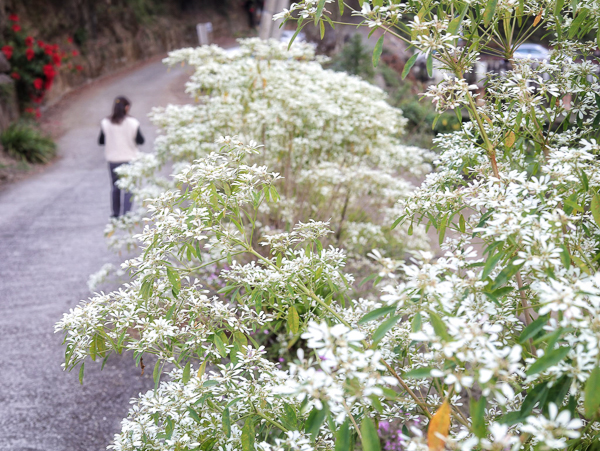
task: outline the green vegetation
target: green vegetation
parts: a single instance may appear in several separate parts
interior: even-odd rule
[[[52,139],[44,134],[35,126],[27,122],[18,122],[10,126],[0,134],[0,142],[8,154],[14,158],[30,163],[48,163],[56,154],[56,145]]]

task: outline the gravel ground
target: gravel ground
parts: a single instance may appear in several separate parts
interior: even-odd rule
[[[103,230],[109,215],[109,175],[102,151],[96,144],[101,118],[108,114],[115,96],[123,93],[132,100],[132,115],[140,119],[146,139],[145,151],[150,151],[155,132],[146,116],[153,106],[184,102],[183,85],[187,77],[182,69],[169,71],[159,62],[151,62],[136,69],[91,85],[70,96],[53,110],[52,125],[64,131],[58,140],[59,160],[42,172],[5,188],[0,192],[0,450],[54,451],[101,450],[106,448],[127,413],[130,399],[153,386],[150,374],[141,376],[130,355],[112,356],[101,373],[99,363],[87,362],[83,386],[79,384],[77,372],[65,373],[61,367],[64,356],[61,336],[53,333],[54,323],[67,311],[89,295],[86,283],[88,276],[108,261],[118,262],[107,250],[103,237]]]

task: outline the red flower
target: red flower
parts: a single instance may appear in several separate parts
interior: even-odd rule
[[[45,48],[45,44],[42,40],[38,40],[37,43],[37,45],[41,48]]]
[[[45,76],[48,80],[52,80],[56,75],[56,73],[53,65],[51,64],[47,64],[43,66],[43,72]]]
[[[77,50],[73,50],[72,52],[72,56],[75,57],[79,55],[79,52]]]
[[[8,45],[4,45],[1,50],[4,54],[6,58],[10,60],[12,56],[13,52],[13,47]]]
[[[81,65],[77,65],[76,68],[76,70],[80,72],[83,71],[83,67]]]
[[[53,62],[56,66],[60,66],[61,62],[62,59],[60,55],[56,54],[53,54],[52,57]]]
[[[44,51],[47,55],[52,56],[53,52],[54,54],[53,47],[53,46],[49,44],[44,44],[43,49],[44,47]]]
[[[40,90],[42,89],[43,85],[43,81],[41,78],[37,78],[33,81],[33,85],[35,89]]]
[[[25,53],[26,55],[27,60],[30,61],[34,58],[35,54],[34,50],[31,48],[27,48]]]
[[[21,77],[17,72],[13,72],[11,75],[12,78],[16,80],[20,80],[21,78]]]
[[[73,43],[73,39],[72,37],[68,37],[67,39],[68,43],[72,44]]]
[[[10,21],[17,22],[19,21],[19,19],[18,15],[14,14],[10,14],[12,15],[8,15],[10,16],[8,17]]]
[[[25,43],[27,47],[32,47],[34,43],[34,38],[31,36],[29,36],[25,39]]]
[[[21,26],[16,23],[12,26],[12,30],[15,32],[20,32],[21,30]]]
[[[40,118],[41,116],[40,108],[37,108],[29,107],[25,109],[25,113],[33,115],[35,115],[36,118]],[[40,102],[35,102],[38,103]]]

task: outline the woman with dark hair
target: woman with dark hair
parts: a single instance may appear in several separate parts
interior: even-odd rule
[[[109,166],[112,185],[112,217],[117,218],[131,210],[131,193],[121,190],[117,185],[118,175],[115,171],[116,168],[133,160],[139,152],[137,146],[144,143],[144,138],[141,133],[139,121],[128,114],[132,103],[125,96],[119,96],[114,100],[113,111],[112,115],[101,120],[101,130],[98,143],[105,146],[105,156]]]

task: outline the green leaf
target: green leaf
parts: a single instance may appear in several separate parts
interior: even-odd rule
[[[586,173],[582,170],[581,172],[582,180],[583,187],[586,192],[589,190],[589,179]]]
[[[441,319],[437,314],[433,312],[429,312],[430,319],[435,332],[439,337],[446,341],[450,341],[450,338],[447,332],[447,329],[444,323]]]
[[[181,283],[179,275],[177,272],[170,268],[167,268],[167,275],[170,282],[171,283],[174,295],[177,296],[181,288]]]
[[[303,27],[303,21],[299,19],[297,28],[288,45],[288,51],[291,47],[291,46],[302,29]],[[269,191],[266,186],[263,190],[265,195],[265,198],[268,202],[270,199],[270,195]]]
[[[372,339],[374,343],[380,341],[395,324],[400,320],[401,316],[399,315],[397,316],[393,316],[382,323],[376,330],[373,334]]]
[[[430,373],[433,368],[429,367],[420,367],[422,368],[417,368],[407,372],[403,374],[403,378],[421,379],[425,378],[430,377]]]
[[[350,440],[351,442],[350,430],[349,425],[350,423],[348,417],[346,419],[339,429],[336,434],[335,446],[334,451],[345,451],[350,450],[351,446]]]
[[[386,35],[382,35],[378,40],[376,44],[373,52],[372,59],[373,67],[375,67],[378,65],[383,48],[384,36]]]
[[[460,26],[468,10],[468,8],[469,4],[467,2],[463,7],[463,8],[459,16],[458,16],[451,21],[447,29],[447,33],[451,35],[456,35]]]
[[[140,296],[141,296],[143,300],[148,300],[151,295],[152,294],[154,281],[150,278],[143,280],[140,290]]]
[[[84,371],[84,367],[85,363],[86,362],[82,363],[79,372],[79,381],[82,386],[83,383]]]
[[[298,422],[296,412],[294,408],[288,404],[284,404],[284,410],[285,414],[283,418],[285,425],[291,430],[297,430],[298,428]]]
[[[539,318],[535,320],[525,328],[522,332],[519,337],[519,343],[525,343],[525,342],[539,333],[547,322],[549,318],[546,314],[546,316],[539,317]]]
[[[325,34],[325,23],[322,21],[321,20],[319,24],[320,30],[320,38],[323,39]]]
[[[593,420],[597,415],[598,409],[600,406],[600,367],[596,366],[592,371],[589,378],[586,383],[584,394],[584,406],[586,417]]]
[[[489,276],[489,275],[493,270],[502,257],[503,257],[504,253],[500,251],[488,258],[484,267],[481,277],[481,279],[484,279]]]
[[[571,39],[581,31],[581,26],[584,21],[589,15],[589,10],[586,8],[584,8],[579,11],[576,18],[572,22],[569,29],[568,35],[569,39]]]
[[[433,77],[433,57],[432,53],[429,53],[427,57],[426,62],[427,73],[430,79],[431,78]]]
[[[518,423],[523,422],[524,418],[521,418],[521,412],[517,411],[511,411],[513,412],[508,412],[508,413],[499,417],[496,421],[500,424],[504,424],[510,426],[511,426]]]
[[[401,79],[405,79],[414,65],[418,57],[418,53],[413,54],[406,63],[401,74]]]
[[[190,380],[190,374],[191,366],[190,362],[188,362],[185,367],[183,371],[182,379],[182,383],[185,384]]]
[[[554,13],[556,16],[562,16],[562,11],[564,4],[564,0],[556,0],[555,6]]]
[[[459,230],[463,233],[467,232],[466,231],[466,223],[464,218],[462,214],[461,213],[459,220]]]
[[[590,208],[595,221],[598,226],[600,226],[600,195],[597,194],[599,193],[594,193],[591,203],[591,208]]]
[[[294,335],[298,333],[299,329],[299,315],[295,307],[294,306],[290,306],[288,310],[287,321],[288,327],[289,329]]]
[[[234,341],[240,345],[240,350],[242,346],[247,346],[248,344],[248,342],[247,337],[241,332],[237,331],[233,333]]]
[[[420,312],[417,312],[413,318],[411,325],[411,330],[412,328],[413,333],[418,332],[421,328],[422,322],[422,318]]]
[[[196,422],[201,423],[201,420],[198,414],[192,407],[188,406],[187,409],[187,410],[190,415]]]
[[[546,381],[536,385],[530,389],[525,398],[521,406],[519,418],[524,419],[531,414],[532,410],[539,401],[543,401],[547,396],[548,392],[548,382]]]
[[[526,375],[530,376],[541,372],[547,369],[552,366],[556,365],[564,359],[571,349],[570,347],[566,346],[565,347],[561,347],[551,351],[544,355],[532,364],[528,370],[526,371]]]
[[[485,10],[483,14],[484,25],[485,27],[489,26],[490,23],[494,15],[498,1],[499,0],[488,0]]]
[[[561,261],[564,267],[568,270],[570,267],[571,259],[570,254],[567,247],[563,244],[561,246],[561,251],[560,255]]]
[[[220,338],[218,334],[215,334],[213,340],[216,347],[221,357],[225,358],[228,354],[227,349],[224,344],[222,339]]]
[[[498,275],[495,280],[491,288],[493,290],[497,289],[503,285],[512,277],[517,273],[523,264],[515,265],[511,262],[515,261],[513,259]]]
[[[439,244],[442,245],[445,237],[446,228],[448,219],[445,215],[441,220],[439,227],[438,233],[439,237]]]
[[[367,313],[358,321],[359,326],[360,325],[365,323],[376,319],[382,316],[395,312],[397,306],[385,306],[387,307],[382,307]]]
[[[582,271],[589,275],[591,274],[591,272],[587,265],[578,257],[574,255],[571,255],[571,259],[580,269]]]
[[[157,360],[157,361],[154,367],[153,374],[153,379],[155,386],[155,390],[156,388],[157,390],[160,379],[161,371],[160,363],[160,360]]]
[[[318,2],[315,18],[315,25],[317,25],[317,23],[321,17],[325,4],[326,0],[319,0],[319,4]]]
[[[482,396],[476,401],[471,399],[470,407],[470,411],[472,424],[472,430],[478,438],[482,438],[486,437],[487,433],[486,429],[485,416],[486,398]]]
[[[324,408],[320,410],[313,408],[308,417],[305,424],[305,431],[307,434],[312,436],[312,440],[315,441],[321,426],[326,416],[326,409]]]
[[[343,16],[344,10],[344,0],[338,0],[338,4],[339,8],[340,16]]]
[[[223,411],[222,417],[223,431],[228,438],[231,436],[231,424],[230,413],[229,408],[225,408]]]
[[[381,451],[380,442],[378,434],[372,419],[365,416],[361,423],[362,447],[363,451]]]
[[[242,441],[242,451],[255,451],[255,434],[254,427],[252,419],[247,419],[242,430],[241,443]]]

